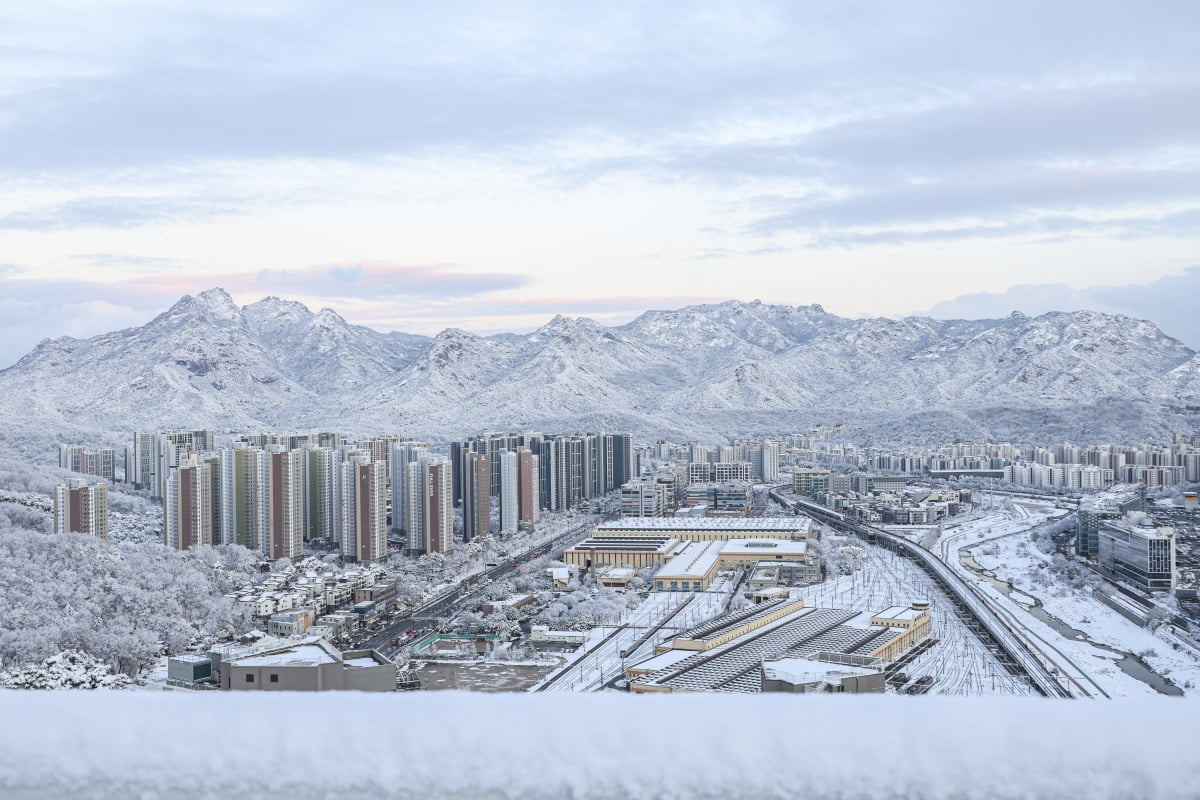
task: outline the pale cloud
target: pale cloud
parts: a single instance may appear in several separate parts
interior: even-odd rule
[[[589,299],[642,293],[645,301],[596,307],[607,320],[682,294],[710,300],[759,294],[773,302],[822,304],[846,314],[892,314],[951,295],[996,292],[1011,284],[1148,284],[1193,263],[1200,218],[1200,72],[1193,53],[1200,5],[1180,3],[1069,2],[800,4],[775,0],[594,4],[369,2],[345,7],[219,2],[199,4],[7,4],[0,17],[0,260],[21,268],[0,272],[10,302],[46,303],[58,291],[75,303],[110,302],[139,312],[165,308],[181,294],[222,284],[243,303],[271,293],[347,310],[377,301],[376,320],[441,322],[488,330],[530,323],[538,313],[585,313]],[[61,333],[62,314],[33,314],[23,338]]]

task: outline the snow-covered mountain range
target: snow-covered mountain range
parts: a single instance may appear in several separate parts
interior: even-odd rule
[[[0,375],[0,418],[48,432],[96,430],[124,437],[132,429],[206,426],[222,431],[323,428],[354,432],[399,432],[437,440],[487,429],[565,431],[623,428],[647,436],[717,439],[727,435],[806,430],[810,424],[845,422],[864,439],[928,442],[931,437],[1100,440],[1134,440],[1192,426],[1179,410],[1200,397],[1200,356],[1147,321],[1093,312],[1056,313],[991,320],[847,319],[827,313],[820,307],[735,302],[647,312],[628,324],[610,328],[589,319],[557,317],[528,335],[479,336],[453,328],[431,337],[377,331],[348,323],[332,309],[314,313],[301,304],[271,297],[241,308],[220,288],[183,298],[148,324],[87,339],[48,339]]]

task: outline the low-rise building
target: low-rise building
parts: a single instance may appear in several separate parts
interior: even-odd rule
[[[586,570],[602,566],[641,568],[663,564],[674,552],[679,540],[670,536],[637,536],[597,532],[597,534],[577,544],[563,553],[563,561]]]
[[[717,571],[721,559],[722,541],[710,541],[708,542],[691,542],[682,547],[670,560],[666,562],[654,577],[654,591],[670,591],[697,592],[706,590]]]
[[[886,692],[886,676],[880,659],[864,659],[865,662],[875,662],[870,666],[830,663],[817,657],[807,658],[782,658],[763,662],[761,666],[762,678],[762,692],[810,693],[814,692],[881,693]]]
[[[555,643],[582,644],[588,638],[588,631],[569,631],[551,630],[547,625],[531,625],[530,641],[537,643]]]
[[[222,688],[239,691],[323,691],[328,690],[393,691],[396,687],[396,664],[375,650],[340,651],[325,639],[312,637],[289,645],[234,656],[220,666]]]

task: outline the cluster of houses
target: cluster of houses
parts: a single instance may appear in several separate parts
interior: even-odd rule
[[[337,640],[349,635],[359,624],[396,603],[396,581],[379,565],[364,565],[337,572],[314,560],[267,576],[260,584],[226,596],[239,607],[246,609],[254,619],[264,622],[268,633],[273,636],[316,635]]]

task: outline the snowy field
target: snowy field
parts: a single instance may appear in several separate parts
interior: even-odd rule
[[[851,575],[831,577],[823,583],[793,591],[793,595],[801,597],[808,606],[874,612],[895,605],[907,605],[916,599],[931,601],[932,637],[937,643],[902,669],[912,678],[928,675],[935,679],[929,694],[966,695],[989,694],[1028,695],[1034,692],[1026,682],[1010,674],[968,626],[946,594],[933,584],[924,571],[910,561],[883,548],[871,545],[854,538],[839,539],[827,536],[827,540],[862,548],[866,554],[862,567]]]
[[[1139,655],[1153,670],[1187,693],[1200,681],[1200,661],[1187,652],[1174,650],[1164,639],[1130,621],[1096,600],[1089,589],[1074,588],[1050,570],[1053,555],[1044,553],[1030,541],[1029,530],[1064,513],[1050,502],[1022,498],[1011,502],[993,499],[989,512],[944,532],[938,553],[965,578],[975,583],[1046,651],[1048,655],[1092,695],[1116,697],[1156,695],[1160,693],[1148,683],[1129,674],[1119,666],[1127,654]],[[958,549],[966,547],[979,565],[1000,580],[1013,584],[1014,591],[1008,596],[987,579],[959,562]],[[1040,604],[1044,611],[1063,624],[1052,626],[1029,610]],[[1126,667],[1137,674],[1139,668],[1125,660]]]
[[[1024,698],[920,698],[861,695],[693,695],[634,697],[618,694],[564,696],[423,692],[388,695],[263,693],[0,692],[0,706],[8,723],[0,727],[0,796],[22,800],[69,797],[114,798],[144,797],[269,798],[393,797],[402,800],[528,800],[614,798],[693,800],[890,797],[917,800],[1052,798],[1194,798],[1200,757],[1193,733],[1200,708],[1196,701],[1143,698],[1135,702],[1091,703]]]

